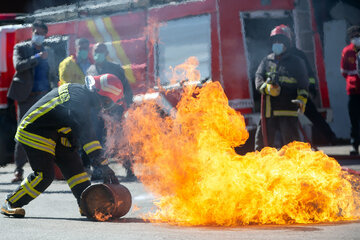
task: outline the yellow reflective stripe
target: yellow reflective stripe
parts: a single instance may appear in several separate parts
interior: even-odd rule
[[[265,116],[266,118],[270,118],[271,114],[271,106],[270,97],[269,95],[265,95],[266,99],[266,105],[265,103],[266,109]]]
[[[298,95],[303,95],[301,96],[307,97],[308,95],[308,91],[304,89],[298,89],[297,92]]]
[[[66,147],[71,147],[72,146],[69,140],[65,137],[61,137],[61,139],[60,140],[62,145]]]
[[[52,147],[47,145],[43,145],[36,142],[30,140],[26,138],[23,138],[20,134],[19,136],[18,131],[16,135],[15,134],[15,139],[20,142],[30,147],[43,151],[47,152],[55,156],[55,147]]]
[[[311,77],[310,79],[309,77],[309,83],[311,84],[315,84],[315,78]]]
[[[54,108],[59,104],[60,104],[60,99],[61,98],[57,97],[50,100],[50,101],[43,105],[38,108],[32,112],[22,120],[19,127],[21,128],[19,129],[24,129],[28,124],[33,122],[38,118],[45,114]]]
[[[27,177],[25,180],[25,184],[23,186],[27,194],[31,196],[33,198],[35,198],[41,194],[40,192],[35,189],[31,186],[31,183],[29,183]]]
[[[109,163],[108,159],[103,160],[100,164],[101,165],[108,165]]]
[[[29,114],[26,118],[21,121],[20,125],[20,129],[24,129],[28,124],[33,122],[37,119],[45,114],[54,108],[58,105],[70,99],[70,96],[68,92],[68,88],[69,84],[63,84],[65,85],[61,85],[58,89],[59,96],[52,99]]]
[[[87,20],[87,25],[90,32],[96,41],[97,42],[104,42],[104,40],[100,33],[98,31],[95,24],[94,20],[89,20],[88,22]]]
[[[77,185],[81,183],[86,181],[90,181],[90,179],[87,173],[85,172],[75,175],[69,179],[67,181],[68,184],[71,189]]]
[[[133,71],[131,67],[131,63],[124,50],[121,44],[120,37],[117,32],[113,26],[112,22],[110,17],[106,17],[102,19],[104,20],[103,21],[108,33],[110,34],[113,41],[113,46],[116,50],[116,52],[121,61],[123,69],[124,69],[125,75],[129,82],[132,83],[136,82],[136,80]]]
[[[30,183],[32,183],[32,187],[36,187],[43,179],[43,172],[38,172],[38,174],[35,179]]]
[[[26,194],[26,193],[24,189],[22,189],[18,191],[15,195],[10,198],[9,197],[9,202],[14,203],[20,199],[20,198]]]
[[[89,143],[88,143],[83,146],[84,151],[88,154],[89,154],[94,151],[98,149],[102,149],[102,148],[99,141],[93,141]]]
[[[280,76],[279,78],[279,82],[283,82],[291,84],[296,84],[297,82],[297,80],[295,78],[291,77],[290,78],[286,76]]]
[[[58,90],[59,97],[61,101],[61,103],[63,103],[69,100],[70,99],[70,95],[68,91],[68,89],[69,83],[65,84],[64,84],[59,87]]]
[[[30,134],[24,130],[20,129],[16,132],[15,139],[20,142],[33,148],[39,149],[39,150],[47,152],[53,155],[55,155],[55,149],[56,143],[51,139],[47,139],[35,134]]]
[[[24,187],[28,182],[27,178],[22,181],[21,185],[23,188],[17,192],[14,196],[13,196],[8,200],[12,203],[15,203],[17,201],[23,196],[27,193]],[[39,172],[37,176],[29,183],[29,187],[30,185],[32,189],[33,188],[36,187],[43,179],[43,173],[41,172]],[[39,194],[41,193],[34,189],[34,191],[38,192]],[[31,196],[30,193],[29,195]]]
[[[55,141],[54,141],[51,139],[42,137],[42,136],[27,132],[27,131],[20,129],[19,128],[18,134],[20,134],[23,138],[27,138],[28,139],[39,143],[50,147],[55,147],[56,145]]]
[[[274,110],[273,113],[274,116],[292,116],[296,117],[298,116],[298,112],[297,111],[283,110]]]
[[[71,131],[73,130],[69,127],[64,127],[57,130],[59,131],[57,132],[67,134]]]

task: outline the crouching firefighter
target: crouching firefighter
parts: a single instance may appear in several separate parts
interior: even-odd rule
[[[114,172],[109,166],[103,152],[102,147],[96,137],[91,118],[90,112],[94,109],[108,108],[117,104],[123,104],[123,85],[117,77],[111,74],[105,74],[100,76],[86,77],[86,85],[74,83],[66,84],[54,89],[34,104],[21,120],[15,136],[16,141],[22,144],[28,156],[30,165],[33,171],[20,185],[14,192],[8,195],[4,204],[1,208],[1,213],[8,216],[25,217],[25,211],[22,207],[43,193],[54,179],[54,163],[58,165],[79,205],[81,193],[91,184],[89,177],[85,171],[79,154],[78,147],[82,147],[91,160],[94,166],[101,168],[103,176],[104,183],[119,183]]]
[[[261,117],[255,135],[255,150],[261,150],[264,146],[277,147],[275,139],[276,133],[281,136],[281,146],[293,141],[300,141],[298,116],[299,112],[304,113],[308,95],[308,79],[306,67],[301,59],[287,51],[290,49],[291,33],[289,28],[285,25],[278,25],[270,32],[270,40],[272,44],[272,53],[265,57],[261,62],[256,72],[255,81],[255,87],[261,94],[262,102]]]

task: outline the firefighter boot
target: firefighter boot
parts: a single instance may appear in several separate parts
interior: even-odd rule
[[[1,214],[8,216],[12,216],[16,218],[23,218],[25,215],[25,210],[23,208],[19,207],[12,207],[10,203],[6,200],[2,207],[1,208]]]

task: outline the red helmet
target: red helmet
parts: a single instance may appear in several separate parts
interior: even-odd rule
[[[94,76],[87,76],[85,79],[86,85],[89,90],[93,91],[102,96],[110,98],[113,102],[114,103],[119,104],[119,105],[123,103],[122,101],[124,96],[123,85],[120,79],[114,75],[112,74],[102,74],[104,75]]]
[[[284,40],[284,43],[289,46],[291,43],[291,39],[292,39],[291,35],[291,31],[289,27],[283,24],[277,26],[271,31],[270,35],[270,39],[272,40],[276,39],[280,39]]]
[[[289,27],[283,24],[277,26],[271,31],[270,36],[271,37],[281,34],[288,38],[290,41],[291,39],[291,31]]]

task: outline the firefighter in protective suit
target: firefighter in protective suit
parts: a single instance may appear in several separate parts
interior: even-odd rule
[[[296,56],[289,53],[291,37],[291,33],[289,27],[282,24],[274,28],[270,34],[270,38],[272,45],[272,53],[265,57],[261,62],[256,72],[255,83],[256,89],[262,94],[263,101],[262,108],[263,112],[255,134],[255,150],[260,150],[266,145],[275,147],[275,136],[278,131],[281,137],[281,145],[284,145],[295,140],[300,140],[299,132],[298,117],[299,112],[304,113],[308,95],[308,79],[306,67],[301,59]]]
[[[58,165],[79,205],[81,192],[91,184],[89,177],[85,171],[79,154],[78,147],[82,147],[91,160],[94,166],[101,168],[103,175],[104,183],[119,183],[113,171],[108,165],[108,161],[104,156],[102,147],[96,137],[90,116],[91,108],[109,108],[117,104],[123,104],[123,85],[117,77],[111,74],[105,74],[100,76],[86,77],[86,85],[76,84],[66,84],[54,89],[34,104],[21,120],[15,136],[16,141],[22,144],[28,156],[30,165],[33,171],[20,185],[14,192],[8,195],[4,204],[1,208],[1,213],[8,216],[25,217],[25,211],[22,207],[44,192],[54,179],[54,163]]]

